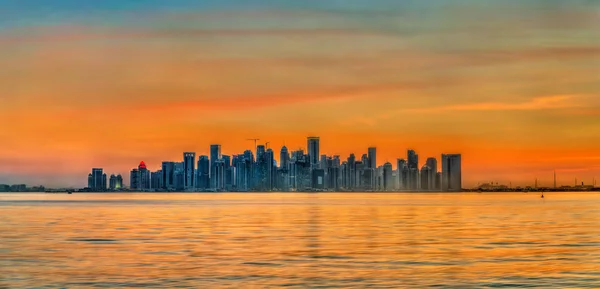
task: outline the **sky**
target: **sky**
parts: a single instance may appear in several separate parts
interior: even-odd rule
[[[557,171],[559,184],[572,185],[576,180],[590,184],[600,177],[600,1],[590,0],[405,0],[288,0],[150,1],[3,0],[0,17],[0,183],[84,187],[92,167],[101,167],[108,173],[123,174],[127,183],[129,171],[143,160],[154,171],[162,161],[181,161],[184,150],[208,155],[210,143],[222,144],[224,154],[237,154],[255,146],[248,138],[259,138],[277,152],[284,143],[291,149],[306,148],[306,136],[321,136],[321,152],[346,158],[351,152],[361,156],[371,145],[378,148],[378,165],[406,157],[407,148],[419,152],[421,165],[428,157],[439,157],[443,153],[463,154],[463,186],[470,187],[489,181],[515,185],[552,184],[553,172]]]

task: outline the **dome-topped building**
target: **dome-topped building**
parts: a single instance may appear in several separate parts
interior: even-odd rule
[[[141,161],[137,169],[133,169],[130,174],[130,188],[134,190],[146,190],[150,189],[150,174],[144,161]]]

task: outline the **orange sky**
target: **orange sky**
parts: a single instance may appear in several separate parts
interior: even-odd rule
[[[422,160],[445,153],[463,153],[464,186],[490,181],[518,184],[532,184],[536,176],[550,186],[554,168],[559,171],[559,183],[573,184],[576,177],[587,183],[600,176],[600,29],[599,10],[575,6],[536,11],[513,11],[504,6],[483,8],[474,13],[432,11],[426,20],[409,14],[391,17],[323,10],[191,11],[184,13],[140,13],[134,20],[122,17],[115,23],[76,21],[0,29],[0,184],[21,182],[59,186],[84,186],[91,167],[103,167],[107,172],[125,175],[143,159],[154,170],[165,160],[181,160],[183,150],[207,155],[210,143],[221,143],[225,154],[236,154],[254,146],[247,138],[260,138],[278,151],[285,141],[290,149],[305,147],[307,135],[321,136],[321,153],[341,155],[344,160],[349,153],[364,154],[369,146],[377,146],[379,164],[406,156],[406,149],[416,149]],[[507,11],[494,14],[500,7]]]

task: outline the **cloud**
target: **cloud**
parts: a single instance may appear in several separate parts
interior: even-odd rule
[[[525,102],[510,103],[506,102],[487,102],[466,104],[452,105],[424,108],[413,108],[402,110],[402,112],[417,113],[432,113],[445,112],[468,111],[519,111],[540,110],[555,109],[574,108],[584,106],[576,100],[581,96],[571,95],[557,95],[555,96],[551,96],[537,97]]]

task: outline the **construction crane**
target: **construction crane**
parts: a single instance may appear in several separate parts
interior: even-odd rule
[[[265,149],[268,149],[268,144],[269,146],[270,142],[266,142],[265,145]]]
[[[256,153],[257,145],[257,141],[261,139],[255,138],[252,139],[246,139],[249,141],[254,141],[255,146],[255,150],[254,150]]]

